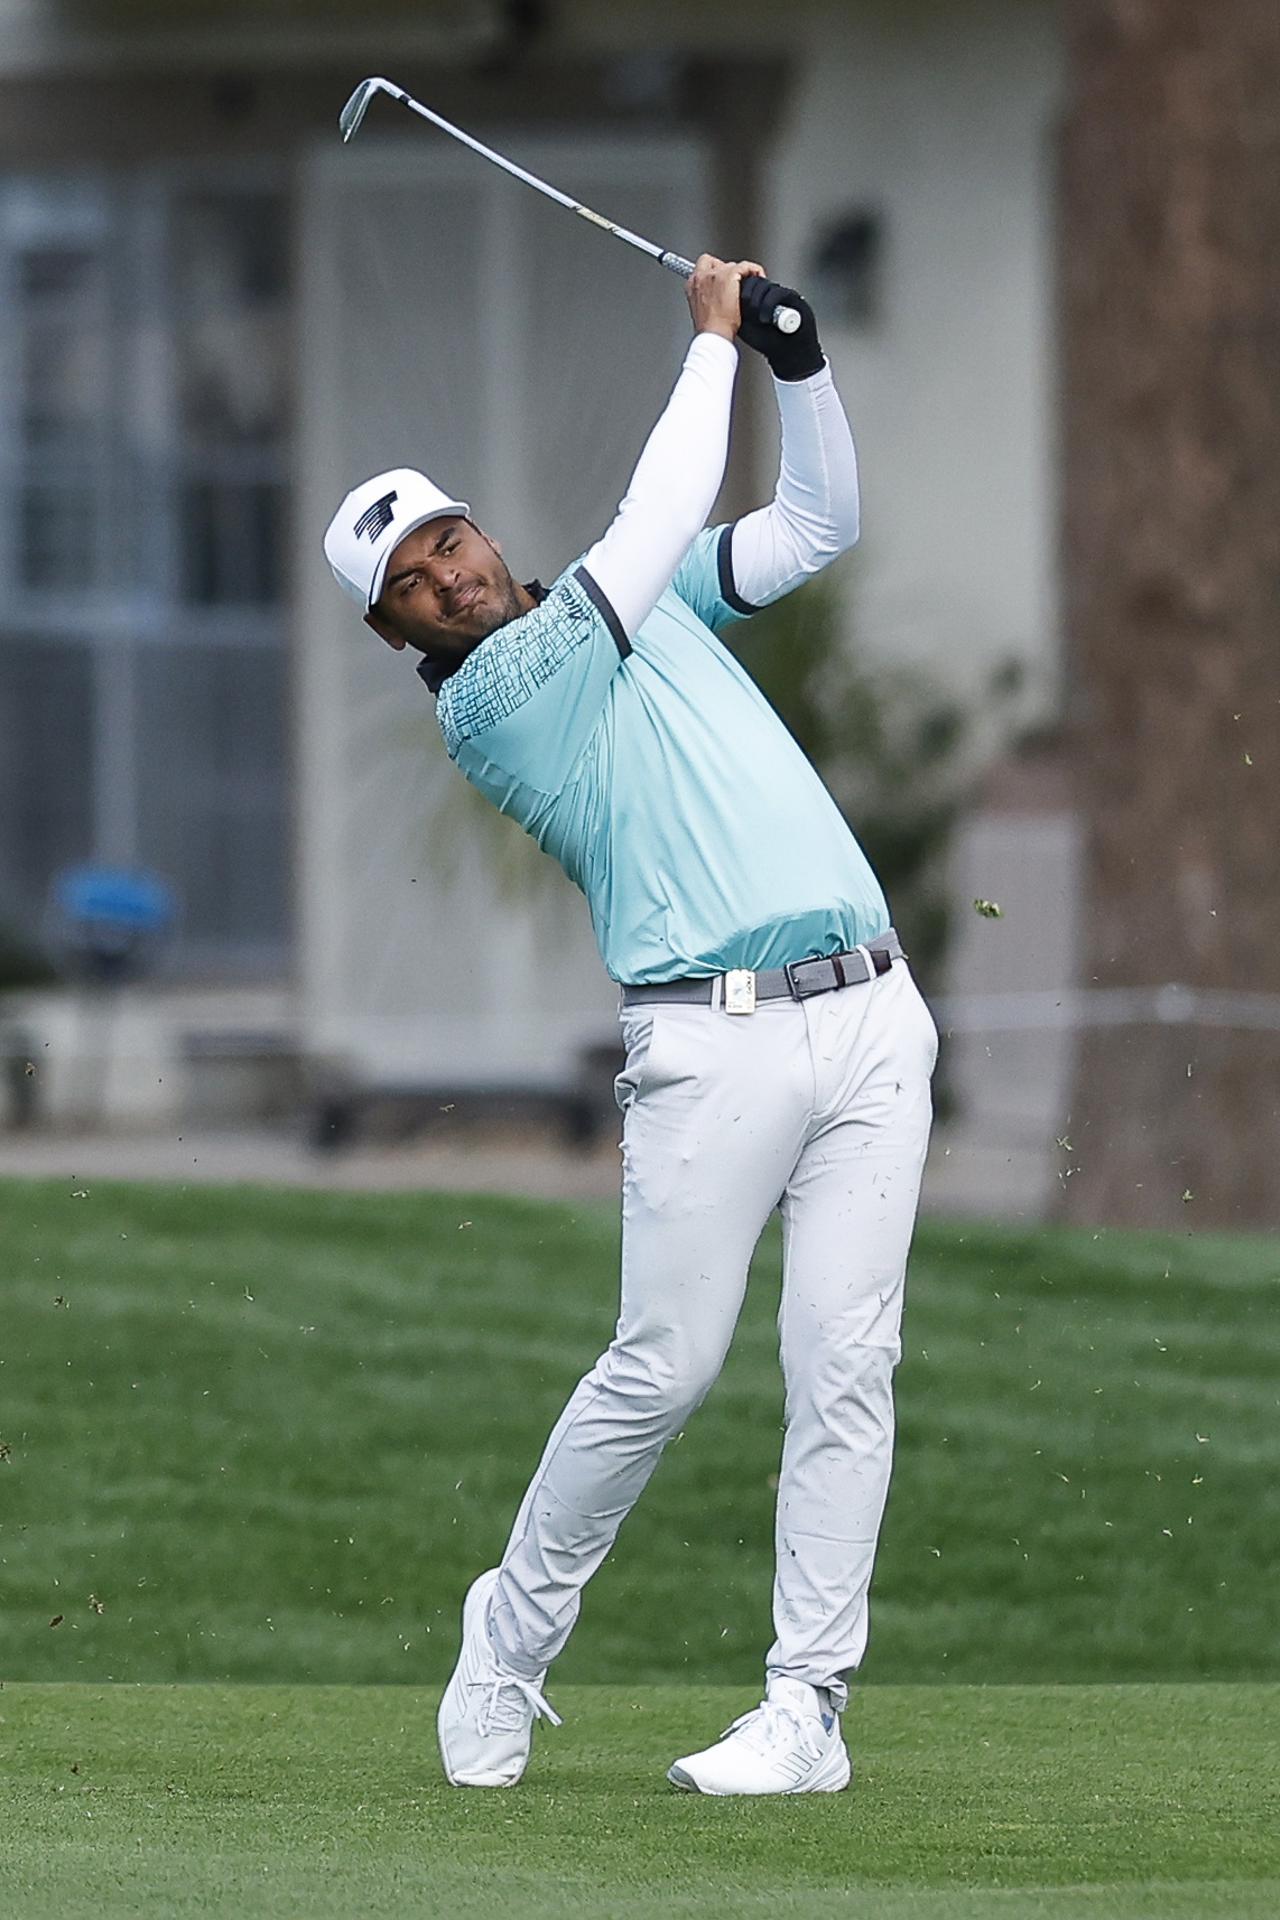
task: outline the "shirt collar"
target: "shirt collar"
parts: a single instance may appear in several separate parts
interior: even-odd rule
[[[445,662],[426,654],[415,670],[433,694],[438,694],[444,683],[464,662]],[[535,579],[522,585],[538,605],[547,597],[547,590],[539,580]]]

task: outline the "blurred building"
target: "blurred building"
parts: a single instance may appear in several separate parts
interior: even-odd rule
[[[383,5],[373,28],[317,0],[247,7],[0,0],[0,924],[39,940],[55,874],[88,857],[156,870],[181,901],[161,970],[117,1006],[110,1079],[97,1093],[116,1116],[276,1098],[294,1062],[357,1080],[562,1086],[587,1048],[610,1042],[614,1015],[581,904],[557,875],[536,877],[447,769],[425,693],[330,583],[318,546],[335,501],[380,465],[423,464],[471,502],[517,568],[549,578],[601,530],[662,400],[688,330],[678,288],[640,258],[576,222],[389,105],[344,149],[335,117],[353,84],[379,70],[620,221],[682,250],[755,251],[781,277],[816,291],[825,342],[856,422],[865,520],[854,607],[860,645],[925,667],[977,698],[992,669],[1015,660],[1026,670],[1028,713],[1051,718],[1060,699],[1054,581],[1051,213],[1060,53],[1052,0]],[[1045,831],[1070,865],[1070,822],[1050,780],[1012,854],[1026,905],[1000,963],[1014,984],[1050,985],[1062,879],[1032,852]],[[23,1032],[50,1047],[46,1099],[69,1112],[76,1055],[93,1046],[83,1007],[53,995],[28,1000]],[[762,498],[772,483],[774,441],[766,383],[745,377],[727,511]],[[1055,1069],[1055,1041],[1015,1077],[1024,1088]],[[964,947],[957,984],[983,974],[983,947]]]

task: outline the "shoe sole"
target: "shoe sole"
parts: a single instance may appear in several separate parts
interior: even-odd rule
[[[844,1766],[838,1777],[828,1782],[811,1785],[803,1783],[796,1786],[778,1789],[774,1795],[764,1793],[753,1795],[737,1790],[722,1791],[704,1787],[678,1763],[673,1764],[666,1776],[669,1782],[679,1790],[703,1795],[707,1797],[779,1797],[803,1793],[836,1793],[848,1789],[852,1778],[852,1765],[846,1753]]]
[[[440,1725],[454,1680],[452,1675],[437,1713],[437,1737],[443,1770],[448,1784],[458,1788],[473,1787],[491,1789],[506,1789],[518,1784],[518,1779],[512,1780],[492,1775],[460,1776],[450,1769]],[[485,1605],[497,1577],[497,1569],[477,1577],[466,1594],[462,1612],[462,1635],[464,1643],[477,1609]]]

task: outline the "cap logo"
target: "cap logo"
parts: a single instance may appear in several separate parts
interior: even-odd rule
[[[398,496],[397,491],[391,491],[368,507],[355,522],[354,533],[357,538],[367,534],[372,544],[391,523],[394,517],[392,507]]]

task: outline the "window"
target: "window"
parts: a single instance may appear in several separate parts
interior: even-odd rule
[[[52,873],[80,858],[92,842],[91,763],[92,663],[87,645],[66,644],[51,649],[42,640],[7,632],[0,647],[0,842],[5,903],[30,903],[34,911],[24,927],[34,937]],[[17,913],[3,915],[15,926],[23,924]]]
[[[280,187],[261,178],[145,175],[108,180],[10,179],[0,187],[0,920],[31,934],[40,928],[52,875],[67,862],[95,858],[152,867],[173,885],[182,906],[173,963],[187,973],[260,976],[279,971],[288,952],[286,683],[282,545],[288,432],[286,206]]]

